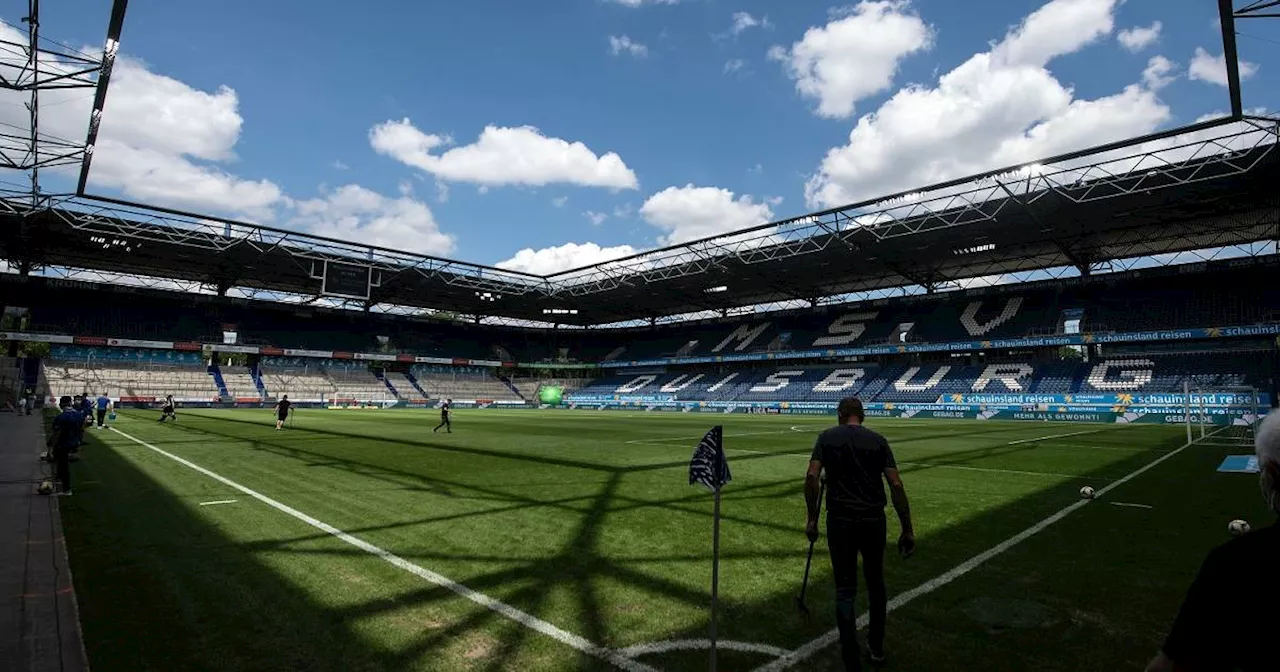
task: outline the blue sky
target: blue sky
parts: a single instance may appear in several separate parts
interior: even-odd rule
[[[1227,107],[1226,88],[1215,81],[1214,58],[1223,51],[1211,0],[927,0],[838,4],[805,0],[592,0],[407,2],[302,0],[131,2],[122,39],[123,62],[109,96],[92,186],[94,191],[366,242],[544,273],[723,231],[1192,121]],[[1239,26],[1241,57],[1257,66],[1244,84],[1246,106],[1276,110],[1278,23],[1257,21]],[[110,3],[96,0],[89,11],[80,3],[45,3],[41,25],[46,36],[71,45],[101,45]],[[46,116],[72,133],[83,127],[85,102],[72,98]],[[2,19],[16,26],[26,2],[5,1]]]

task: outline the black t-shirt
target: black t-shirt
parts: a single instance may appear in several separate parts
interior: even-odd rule
[[[1277,667],[1274,639],[1280,628],[1280,584],[1271,578],[1280,564],[1280,525],[1272,525],[1227,542],[1209,553],[1189,590],[1163,647],[1163,652],[1177,663],[1199,671],[1275,671]]]
[[[283,399],[278,402],[278,406],[277,408],[279,417],[286,417],[288,414],[292,403],[288,400]]]
[[[440,408],[442,418],[447,418],[450,410],[451,406],[449,402],[443,402]]]
[[[887,503],[882,474],[886,468],[896,468],[896,462],[886,439],[878,433],[860,425],[842,425],[824,431],[818,437],[811,458],[821,462],[826,473],[826,503],[829,520],[864,520],[884,517],[884,509]]]
[[[163,402],[163,406],[162,410],[167,411],[171,411],[174,409],[175,403],[172,398],[166,398]]]

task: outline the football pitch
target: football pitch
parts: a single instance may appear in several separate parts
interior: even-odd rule
[[[723,491],[721,539],[720,670],[840,669],[832,637],[835,599],[823,540],[815,553],[806,620],[794,608],[806,555],[802,478],[816,432],[834,422],[826,417],[555,411],[459,410],[451,434],[431,432],[439,413],[422,410],[335,411],[299,409],[288,430],[276,433],[271,410],[180,410],[178,424],[158,424],[158,412],[123,411],[113,431],[94,431],[74,468],[76,496],[60,501],[89,658],[96,672],[155,670],[706,670],[713,498],[688,483],[688,460],[703,432],[722,423],[733,480]],[[868,419],[891,440],[917,521],[918,554],[885,562],[890,598],[887,670],[1138,670],[1157,648],[1203,555],[1226,538],[1231,518],[1268,522],[1254,477],[1214,473],[1223,457],[1249,448],[1186,443],[1183,427]],[[1077,495],[1084,484],[1101,491],[1091,502]],[[899,528],[889,508],[891,545]]]

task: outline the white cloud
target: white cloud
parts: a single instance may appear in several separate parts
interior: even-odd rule
[[[1148,65],[1142,75],[1144,84],[1151,90],[1158,90],[1170,84],[1176,77],[1171,75],[1176,65],[1164,56],[1157,55],[1149,60]]]
[[[731,18],[732,24],[729,31],[731,35],[736,36],[751,28],[758,27],[766,29],[773,27],[767,17],[757,18],[747,12],[740,11],[734,13]]]
[[[387,197],[360,186],[348,184],[318,198],[294,202],[294,215],[288,220],[291,226],[319,235],[411,252],[439,255],[450,254],[455,248],[454,236],[441,232],[428,205],[407,194],[394,198]]]
[[[583,216],[588,219],[593,226],[599,226],[608,218],[609,214],[592,211],[584,211]]]
[[[731,59],[725,63],[723,70],[725,74],[733,74],[742,71],[746,64],[744,60],[740,59]]]
[[[602,247],[594,242],[578,243],[570,242],[563,245],[535,250],[528,247],[519,251],[511,258],[494,264],[499,268],[543,275],[592,265],[636,254],[637,250],[629,245],[621,245],[610,247]]]
[[[435,182],[435,186],[437,194],[437,201],[440,203],[445,203],[449,201],[450,195],[449,183],[437,180]]]
[[[1188,71],[1190,79],[1219,85],[1224,87],[1228,85],[1227,71],[1225,57],[1220,54],[1215,56],[1210,54],[1203,48],[1197,46]],[[1259,68],[1256,64],[1240,60],[1238,66],[1240,79],[1246,79],[1256,74]]]
[[[244,179],[225,170],[221,165],[233,161],[243,123],[235,90],[224,86],[212,92],[198,90],[178,80],[151,71],[143,62],[122,55],[116,62],[90,176],[90,189],[113,188],[126,197],[148,203],[259,220],[285,220],[288,226],[318,234],[364,243],[438,254],[454,250],[453,237],[442,233],[428,208],[414,198],[408,182],[399,185],[400,197],[390,198],[353,184],[308,200],[291,199],[272,181]],[[84,137],[92,99],[83,91],[49,91],[42,94],[41,132],[73,141]],[[26,128],[25,95],[0,90],[0,122]],[[25,36],[0,23],[0,39],[25,41]],[[0,73],[12,78],[12,56],[0,56]],[[45,60],[42,70],[68,72],[66,66]],[[59,174],[72,178],[77,167],[54,169]],[[338,170],[348,169],[340,160],[328,164]]]
[[[439,180],[466,182],[487,186],[514,185],[539,186],[558,183],[619,189],[634,189],[638,187],[636,175],[616,153],[596,154],[584,144],[546,136],[533,126],[511,127],[487,126],[475,143],[450,149],[438,155],[431,152],[452,143],[448,136],[424,134],[407,119],[375,125],[370,131],[370,142],[375,151],[432,174]]]
[[[334,160],[329,166],[337,170],[348,170],[349,166],[340,160]]]
[[[1137,53],[1158,40],[1162,29],[1161,21],[1156,21],[1147,27],[1137,27],[1121,30],[1116,37],[1123,47],[1131,52]]]
[[[1056,57],[1072,53],[1110,33],[1114,27],[1114,10],[1121,0],[1051,0],[1026,17],[1019,27],[1008,34],[992,53],[1002,63],[1012,66],[1021,65],[1043,67]]]
[[[175,155],[152,149],[143,149],[109,139],[98,142],[90,175],[90,187],[103,187],[120,190],[125,196],[146,203],[204,212],[218,212],[269,221],[274,218],[274,208],[285,203],[287,199],[279,187],[269,180],[245,180],[215,167],[199,165],[180,155]]]
[[[806,185],[806,198],[813,207],[831,207],[904,190],[1153,131],[1171,118],[1171,110],[1156,96],[1156,90],[1167,78],[1173,64],[1153,59],[1144,75],[1146,85],[1133,84],[1116,94],[1092,100],[1075,99],[1072,90],[1055,79],[1045,66],[1054,58],[1077,51],[1110,33],[1114,25],[1112,14],[1119,0],[1053,0],[1028,16],[988,52],[976,54],[940,78],[933,88],[915,85],[900,90],[874,112],[862,116],[850,133],[848,144],[831,149]]]
[[[648,48],[643,44],[634,41],[628,36],[609,36],[610,53],[615,56],[626,54],[638,58],[643,58],[648,56]]]
[[[245,180],[218,166],[235,159],[235,150],[243,125],[236,92],[228,86],[205,92],[170,77],[153,72],[142,62],[122,54],[117,58],[90,175],[89,191],[118,190],[124,197],[178,208],[208,211],[267,220],[285,197],[278,186],[267,180]],[[85,137],[93,97],[83,89],[46,90],[41,96],[41,134],[77,142]],[[30,125],[26,107],[29,93],[0,89],[0,123],[6,124],[10,133],[25,135]],[[15,81],[25,59],[15,52],[0,54],[0,75]],[[67,74],[79,69],[46,57],[40,67],[45,74]],[[0,24],[0,39],[24,44],[28,36],[5,24]],[[59,168],[49,172],[71,177],[79,165]]]
[[[669,187],[653,195],[641,206],[640,213],[647,222],[665,232],[659,239],[661,245],[672,245],[770,222],[774,212],[767,203],[756,203],[750,195],[737,196],[730,190],[713,187],[698,187],[691,184],[682,187]]]
[[[796,81],[796,88],[801,95],[818,101],[816,115],[828,118],[846,118],[852,115],[857,102],[889,88],[902,60],[907,56],[929,48],[932,42],[932,30],[901,0],[862,1],[844,15],[835,17],[825,26],[807,29],[802,39],[786,49],[777,45],[769,50],[768,58],[782,62],[788,77]]]
[[[560,196],[552,199],[552,203],[555,207],[560,208],[564,206],[568,201],[568,196]]]

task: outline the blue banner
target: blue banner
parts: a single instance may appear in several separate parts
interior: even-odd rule
[[[1156,406],[1183,407],[1186,403],[1186,395],[1179,393],[1157,393],[1141,394],[1129,393],[1107,394],[1020,394],[1001,393],[992,394],[973,393],[969,394],[950,394],[939,397],[937,403],[1013,405],[1077,405],[1117,406],[1152,405]],[[1237,393],[1208,392],[1190,395],[1192,407],[1246,407],[1256,402],[1254,395]],[[1258,393],[1256,400],[1257,405],[1264,407],[1270,406],[1270,394]]]
[[[891,345],[856,348],[820,349],[771,353],[733,354],[705,356],[604,362],[599,365],[603,368],[618,368],[732,362],[810,359],[908,353],[987,350],[1097,344],[1190,340],[1230,337],[1254,337],[1280,334],[1280,324],[1118,333],[1076,334],[1032,338]]]

